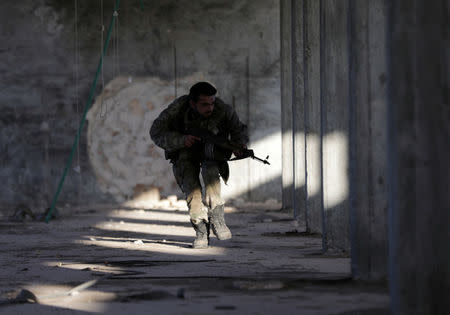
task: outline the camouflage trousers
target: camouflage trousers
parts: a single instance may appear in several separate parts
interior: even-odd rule
[[[181,158],[173,163],[173,170],[177,183],[181,189],[185,196],[189,210],[190,219],[194,224],[198,224],[203,220],[208,221],[208,211],[215,208],[216,206],[223,205],[224,201],[221,197],[221,187],[219,171],[217,163],[213,161],[207,161],[199,163],[194,160]],[[200,172],[204,185],[204,189],[202,189],[200,178]]]

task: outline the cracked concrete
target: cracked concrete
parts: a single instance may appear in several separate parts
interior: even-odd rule
[[[254,204],[226,208],[226,218],[234,235],[231,241],[219,241],[213,237],[209,249],[195,250],[189,247],[195,234],[189,223],[187,209],[183,203],[163,201],[139,208],[98,205],[60,210],[60,218],[48,223],[32,221],[19,223],[7,221],[7,216],[1,218],[1,297],[4,302],[15,297],[23,288],[31,291],[38,298],[39,304],[4,304],[0,306],[0,314],[21,314],[35,312],[42,314],[72,314],[74,310],[84,313],[122,314],[126,312],[139,313],[190,314],[267,314],[277,312],[309,314],[388,314],[389,300],[385,286],[353,282],[350,277],[350,258],[338,256],[323,256],[321,248],[321,238],[301,232],[303,228],[287,214],[277,211],[275,205]],[[97,279],[95,283],[86,283],[87,289],[73,287]]]

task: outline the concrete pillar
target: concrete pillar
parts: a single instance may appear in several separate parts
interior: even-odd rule
[[[387,15],[386,0],[378,0],[366,1],[350,0],[351,26],[351,67],[352,71],[350,76],[351,86],[350,110],[351,116],[351,155],[350,159],[351,167],[351,198],[350,196],[352,272],[355,278],[370,280],[386,279],[387,275],[387,126],[386,122],[387,104],[387,76],[386,37]]]
[[[304,66],[305,70],[304,83],[304,97],[306,121],[305,131],[306,135],[306,187],[307,191],[306,212],[306,227],[311,232],[318,233],[322,233],[322,200],[323,196],[322,191],[321,149],[320,145],[321,141],[320,135],[321,127],[320,85],[320,1],[314,0],[304,0],[304,7]]]
[[[303,37],[303,1],[299,0],[281,0],[281,55],[282,73],[281,77],[282,113],[282,128],[283,136],[282,145],[283,155],[282,159],[283,167],[282,175],[283,191],[283,208],[288,209],[292,209],[295,216],[304,221],[305,215],[306,203],[306,191],[305,182],[306,172],[305,168],[306,164],[305,155],[305,113],[304,102]]]
[[[294,206],[294,195],[293,146],[292,93],[293,86],[292,83],[292,45],[291,0],[280,0],[280,33],[281,41],[280,45],[281,49],[281,115],[282,137],[282,206],[284,210],[292,210]]]
[[[389,263],[390,289],[393,314],[448,314],[450,307],[448,296],[450,289],[450,252],[449,248],[450,234],[450,157],[449,48],[448,37],[449,23],[448,14],[449,10],[448,1],[396,0],[390,7],[389,40],[390,71],[389,82]]]
[[[304,96],[305,92],[304,77],[304,19],[303,8],[304,10],[303,0],[292,0],[292,5],[291,10],[293,27],[292,36],[292,66],[293,76],[292,80],[293,84],[292,96],[293,116],[293,127],[294,167],[294,216],[304,221],[306,213],[306,170],[305,123],[305,111]]]
[[[348,100],[349,84],[348,17],[349,5],[348,1],[336,0],[321,0],[321,39],[320,43],[321,55],[321,126],[323,165],[323,205],[324,209],[323,228],[324,250],[330,248],[349,251],[350,247],[349,236],[349,149],[349,115]]]

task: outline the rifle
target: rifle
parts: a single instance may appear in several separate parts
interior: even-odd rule
[[[212,134],[208,130],[202,129],[189,129],[189,134],[193,135],[200,138],[204,145],[204,156],[208,159],[213,160],[230,161],[234,161],[244,159],[249,157],[264,164],[271,165],[268,161],[269,155],[264,160],[254,155],[254,151],[250,149],[242,148],[239,144],[232,141]],[[239,151],[242,153],[239,157],[230,158],[233,151]]]

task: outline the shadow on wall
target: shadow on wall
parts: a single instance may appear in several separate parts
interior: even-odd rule
[[[309,133],[306,137],[304,132],[297,132],[294,139],[299,139],[299,143],[295,143],[294,160],[285,166],[293,175],[283,182],[283,188],[288,197],[283,207],[289,210],[293,210],[294,217],[301,221],[305,222],[307,232],[323,233],[323,250],[340,249],[346,251],[350,249],[349,203],[350,199],[349,156],[349,142],[346,133],[337,129],[326,134],[321,138],[319,134]]]
[[[349,194],[348,161],[348,150],[349,150],[347,137],[344,132],[334,131],[323,136],[323,140],[321,145],[320,135],[312,134],[307,135],[308,147],[305,149],[309,152],[307,160],[304,155],[298,157],[298,153],[303,154],[298,151],[296,161],[302,161],[306,160],[307,165],[297,165],[293,166],[302,170],[304,175],[296,178],[296,182],[290,181],[285,182],[283,188],[287,188],[291,185],[295,185],[297,188],[305,186],[308,182],[308,197],[312,197],[320,193],[322,183],[323,181],[323,189],[326,196],[325,204],[325,208],[331,208],[342,202],[348,198]],[[305,134],[301,132],[297,132],[296,138],[301,139],[305,139]],[[322,155],[328,155],[328,159],[322,166],[321,158]],[[321,176],[321,169],[323,166],[323,176]],[[320,151],[322,147],[323,154]]]
[[[319,135],[315,134],[311,134],[307,135],[308,146],[305,150],[309,151],[306,160],[304,155],[299,156],[297,151],[296,161],[306,161],[306,165],[299,165],[292,162],[295,168],[301,169],[303,174],[295,179],[284,182],[284,190],[290,186],[295,186],[297,190],[308,183],[308,198],[309,198],[321,193],[322,185],[326,198],[324,202],[324,208],[331,208],[339,204],[348,199],[349,193],[348,162],[348,154],[349,150],[347,137],[344,132],[334,131],[325,135],[324,134],[322,144]],[[305,134],[301,132],[297,132],[296,138],[301,139],[305,139]],[[321,162],[321,155],[329,157],[326,161]],[[306,195],[303,193],[298,193],[301,195]],[[322,148],[323,154],[321,153]]]

